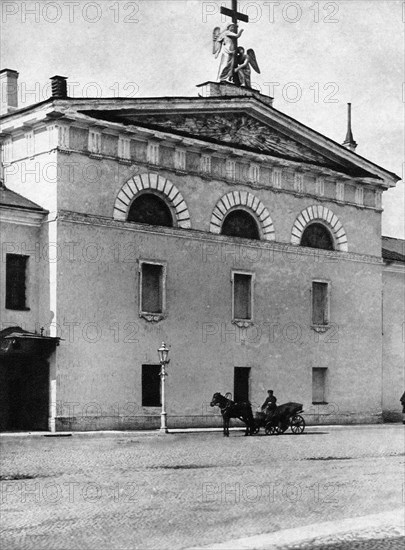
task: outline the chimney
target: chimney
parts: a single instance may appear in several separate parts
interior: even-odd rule
[[[68,97],[67,94],[67,77],[59,76],[60,75],[56,75],[50,78],[51,81],[52,97],[58,99],[64,99]]]
[[[0,71],[0,98],[1,102],[0,107],[0,116],[12,112],[18,108],[18,78],[19,74],[16,70],[4,69]]]
[[[352,151],[355,151],[357,144],[354,139],[353,137],[351,125],[351,103],[348,103],[348,115],[347,128],[347,132],[345,140],[342,145]]]

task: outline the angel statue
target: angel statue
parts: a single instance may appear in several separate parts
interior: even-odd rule
[[[216,59],[221,53],[218,75],[218,80],[221,81],[232,82],[234,75],[236,44],[237,39],[242,35],[243,29],[237,32],[237,26],[234,24],[229,24],[226,29],[221,32],[219,27],[216,27],[213,32],[213,51]]]
[[[251,88],[251,71],[250,66],[252,66],[255,71],[260,75],[260,70],[256,58],[255,53],[253,49],[248,49],[246,53],[244,47],[238,47],[236,51],[236,64],[235,73],[237,74],[241,86],[245,86]]]

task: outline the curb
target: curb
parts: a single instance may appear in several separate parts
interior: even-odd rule
[[[187,548],[186,550],[269,550],[280,548],[287,545],[304,544],[313,540],[356,531],[375,530],[382,527],[391,527],[396,530],[393,536],[405,536],[404,519],[404,508],[399,508],[394,510],[377,514],[351,518],[335,521],[306,525],[301,527],[289,529],[243,538],[231,540],[215,544]]]
[[[168,434],[160,434],[159,429],[153,430],[129,430],[121,431],[117,430],[71,431],[54,432],[46,431],[18,432],[0,432],[0,438],[35,437],[68,437],[72,436],[85,437],[92,437],[103,436],[107,437],[122,436],[132,437],[130,436],[172,435],[192,433],[199,433],[222,432],[223,427],[214,427],[212,428],[169,428]],[[374,424],[344,424],[340,425],[336,424],[328,425],[308,425],[304,434],[309,435],[313,432],[328,430],[335,431],[351,429],[384,429],[402,426],[402,423]],[[234,427],[229,430],[239,432],[246,430],[243,427]]]

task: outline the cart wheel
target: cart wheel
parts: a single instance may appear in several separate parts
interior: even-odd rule
[[[291,420],[291,431],[295,434],[302,434],[305,428],[305,422],[304,418],[300,415],[295,415]]]
[[[267,423],[265,427],[265,431],[266,435],[273,435],[278,433],[277,431],[277,427],[275,426],[270,422],[268,423]]]

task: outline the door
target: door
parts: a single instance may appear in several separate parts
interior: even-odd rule
[[[16,358],[4,364],[5,386],[5,399],[1,409],[1,419],[0,424],[3,431],[23,430],[28,431],[48,431],[49,399],[49,364],[44,360],[29,358]]]
[[[249,401],[249,389],[250,367],[234,367],[234,402],[240,402]]]

